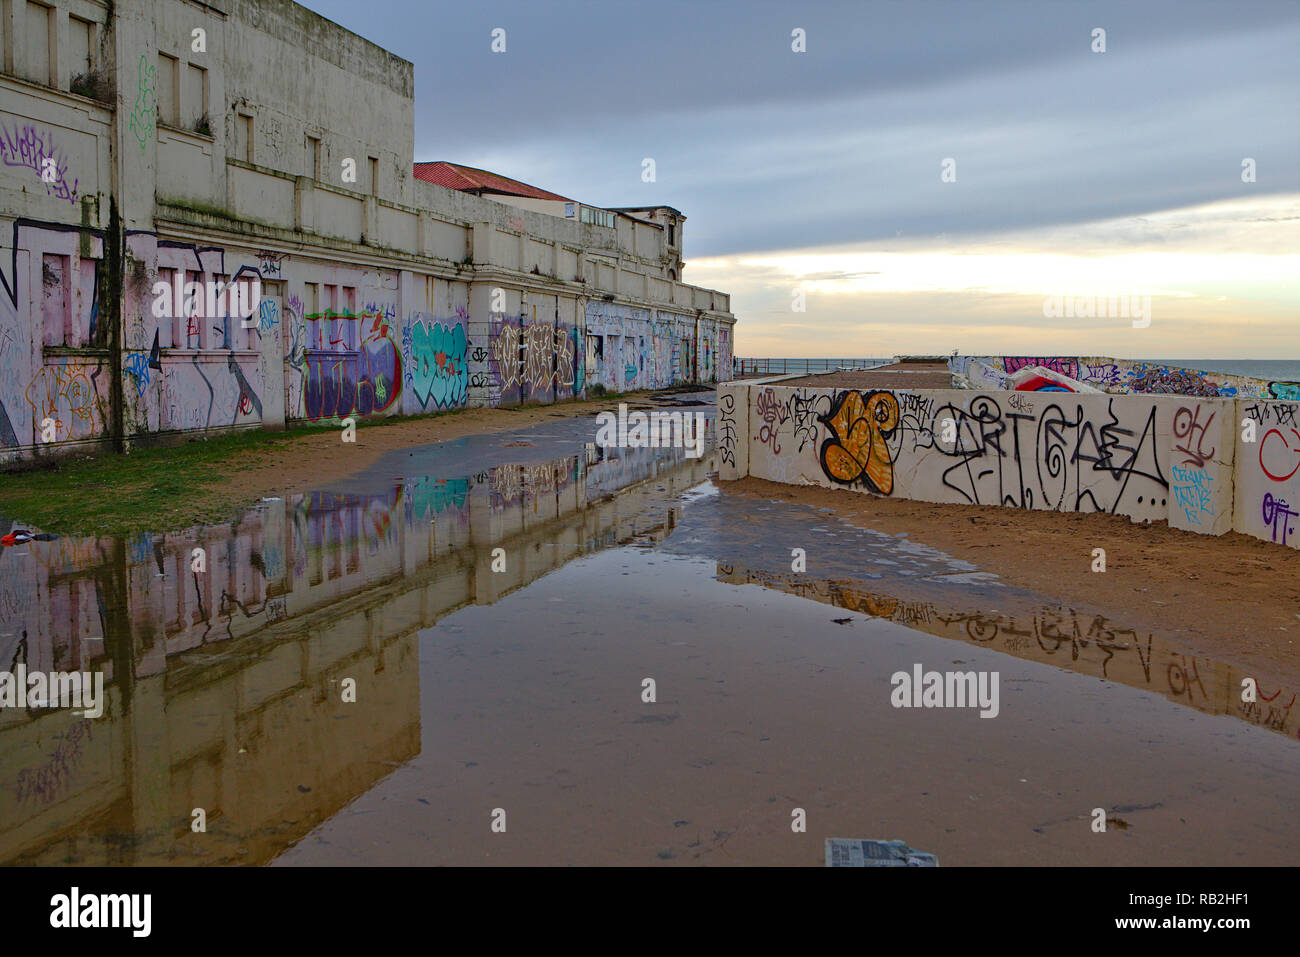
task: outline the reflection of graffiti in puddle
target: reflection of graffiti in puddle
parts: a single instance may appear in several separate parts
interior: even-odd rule
[[[578,466],[578,457],[570,457],[536,465],[508,464],[492,468],[489,473],[490,489],[500,504],[508,504],[521,499],[530,500],[543,495],[554,494],[575,479]]]
[[[732,585],[753,584],[894,622],[918,631],[977,644],[1027,660],[1049,664],[1149,691],[1154,691],[1175,702],[1214,715],[1228,715],[1288,736],[1300,736],[1300,731],[1290,720],[1296,693],[1285,692],[1275,679],[1247,672],[1229,663],[1195,656],[1160,636],[1121,626],[1106,617],[1059,607],[1030,609],[1020,614],[964,612],[938,606],[928,600],[908,600],[863,590],[845,583],[791,578],[717,564],[717,579]],[[1251,677],[1258,683],[1258,702],[1241,702],[1242,681]]]
[[[48,805],[64,794],[71,786],[73,774],[81,760],[84,748],[84,740],[92,736],[92,721],[84,720],[72,725],[62,734],[49,760],[37,767],[23,769],[18,772],[16,799],[23,804],[33,800]]]
[[[0,656],[53,670],[79,663],[103,671],[109,702],[130,702],[109,712],[91,735],[89,722],[56,735],[51,717],[15,716],[0,728],[0,757],[10,756],[11,772],[0,795],[0,864],[246,864],[266,862],[421,751],[418,632],[467,604],[491,604],[569,562],[601,549],[666,537],[678,495],[708,478],[709,460],[676,460],[672,450],[646,450],[587,467],[585,454],[533,464],[491,465],[473,477],[401,479],[368,494],[304,493],[265,500],[233,522],[135,537],[38,539],[25,546],[35,558],[0,575]],[[237,776],[239,814],[225,817],[222,834],[176,831],[171,807],[211,806],[212,781]],[[132,723],[163,730],[172,749],[142,765],[121,745]],[[492,548],[530,557],[505,576],[487,572]],[[362,716],[339,698],[343,678],[355,678],[357,699],[371,703]],[[69,807],[85,815],[74,846],[66,841]],[[196,549],[204,556],[203,572],[194,567]],[[592,475],[600,497],[589,502]]]

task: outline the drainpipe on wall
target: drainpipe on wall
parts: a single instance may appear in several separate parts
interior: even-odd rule
[[[123,353],[122,349],[123,313],[122,303],[125,292],[124,251],[124,236],[115,196],[110,196],[110,213],[109,226],[104,241],[104,252],[107,294],[101,298],[104,314],[98,319],[104,323],[110,366],[109,389],[109,416],[108,429],[113,451],[119,453],[125,450],[124,431]]]

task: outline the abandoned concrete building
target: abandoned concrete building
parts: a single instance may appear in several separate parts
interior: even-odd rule
[[[2,0],[0,39],[0,462],[72,449],[130,447],[153,436],[424,412],[466,406],[552,402],[587,395],[595,385],[619,392],[730,378],[734,324],[728,294],[682,283],[682,214],[669,206],[601,209],[500,176],[448,163],[414,163],[413,65],[289,0],[53,0]],[[255,308],[243,315],[226,296],[253,279],[259,292]],[[210,295],[158,295],[157,289],[190,290],[193,283]]]

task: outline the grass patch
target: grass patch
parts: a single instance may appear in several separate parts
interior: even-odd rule
[[[285,432],[246,431],[186,442],[179,446],[139,449],[128,455],[110,455],[61,460],[48,466],[0,475],[0,508],[6,516],[51,532],[69,535],[126,535],[225,520],[231,518],[230,482],[237,482],[237,468],[264,452],[311,430]]]
[[[138,449],[127,455],[104,454],[65,459],[0,474],[0,514],[21,524],[62,535],[89,535],[128,536],[235,520],[247,506],[252,495],[241,494],[239,472],[281,447],[303,437],[324,432],[337,433],[340,427],[336,420],[320,424],[299,424],[282,431],[245,430],[204,438],[191,438],[180,444]],[[593,397],[540,406],[502,406],[491,410],[493,415],[532,411],[586,413],[592,407],[608,407],[610,399],[624,396],[611,392],[602,398]],[[485,410],[470,407],[412,416],[390,416],[357,419],[357,429],[378,429]],[[412,438],[412,447],[425,443]]]

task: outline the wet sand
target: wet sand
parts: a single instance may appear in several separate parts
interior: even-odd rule
[[[748,499],[798,503],[828,509],[851,524],[893,534],[908,533],[913,540],[934,546],[1047,599],[1124,621],[1131,627],[1177,635],[1191,651],[1279,675],[1293,688],[1300,680],[1300,552],[1233,532],[1217,538],[1172,529],[1165,525],[1137,525],[1117,516],[1016,510],[984,506],[944,505],[883,498],[846,490],[798,487],[750,478],[719,484],[724,493]],[[1106,550],[1107,572],[1092,573],[1092,549],[1100,547]]]

